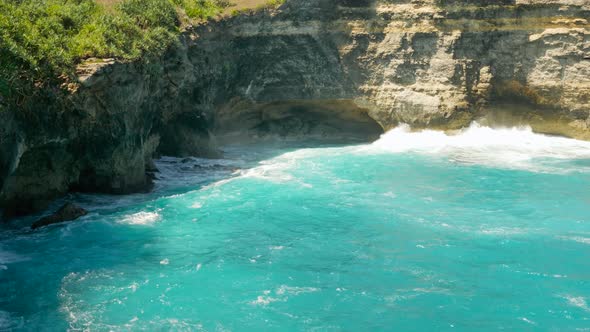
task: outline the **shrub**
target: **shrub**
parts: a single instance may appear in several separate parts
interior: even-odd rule
[[[197,19],[203,19],[217,15],[222,11],[223,7],[223,3],[213,0],[175,0],[178,6],[184,9],[186,13],[190,18]]]
[[[141,29],[148,29],[155,27],[169,29],[173,29],[177,26],[179,22],[174,5],[169,0],[124,0],[118,7],[118,8],[122,15],[130,17]]]
[[[106,7],[93,0],[0,0],[0,105],[19,104],[18,100],[36,93],[39,87],[53,81],[57,81],[57,77],[72,75],[76,65],[80,60],[90,57],[112,57],[131,60],[145,56],[160,55],[175,40],[179,32],[180,21],[176,9],[183,9],[191,18],[204,19],[216,15],[221,11],[225,0],[130,0],[114,1],[116,5]]]

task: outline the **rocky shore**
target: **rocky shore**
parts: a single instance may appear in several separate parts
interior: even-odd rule
[[[111,59],[89,59],[78,67],[78,81],[68,83],[69,96],[60,100],[47,96],[14,112],[0,112],[0,202],[5,218],[42,209],[53,199],[70,191],[97,192],[120,194],[149,190],[151,181],[147,172],[153,170],[152,158],[161,155],[186,156],[217,156],[216,142],[270,135],[327,137],[339,134],[357,135],[368,140],[402,122],[418,128],[458,129],[499,109],[509,110],[510,117],[531,125],[536,131],[590,140],[590,5],[584,0],[476,0],[321,0],[317,1],[289,0],[278,10],[270,10],[233,17],[188,29],[168,52],[159,59],[130,63],[121,63]]]

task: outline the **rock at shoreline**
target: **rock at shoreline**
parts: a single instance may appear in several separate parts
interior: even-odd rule
[[[78,218],[87,214],[86,210],[71,203],[67,203],[58,210],[53,214],[40,219],[31,225],[31,229],[35,229],[46,226],[67,221],[72,221]]]

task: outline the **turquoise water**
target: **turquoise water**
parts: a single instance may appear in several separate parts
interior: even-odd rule
[[[548,330],[587,331],[590,327],[590,143],[537,135],[526,129],[495,130],[475,126],[455,137],[433,132],[411,133],[400,127],[372,144],[334,147],[296,148],[277,145],[226,148],[226,159],[214,160],[164,158],[157,163],[161,171],[155,193],[122,197],[77,195],[72,197],[92,212],[79,221],[31,232],[25,228],[30,219],[17,220],[0,232],[0,330],[89,330],[94,331],[147,330],[151,331],[372,330],[423,331]]]

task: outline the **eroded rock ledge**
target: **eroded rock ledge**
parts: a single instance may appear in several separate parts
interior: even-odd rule
[[[520,121],[525,119],[538,131],[590,140],[590,5],[584,0],[317,0],[288,0],[282,9],[232,18],[198,27],[184,33],[178,44],[160,59],[135,63],[120,63],[110,60],[91,60],[79,67],[80,83],[71,85],[72,95],[63,105],[52,105],[42,100],[35,106],[17,113],[0,113],[0,203],[8,214],[25,213],[43,207],[46,202],[70,190],[124,193],[148,189],[151,159],[159,154],[183,156],[192,155],[208,156],[217,154],[211,137],[241,132],[251,137],[269,134],[330,136],[336,132],[348,131],[368,138],[401,122],[417,127],[459,128],[508,102]]]

